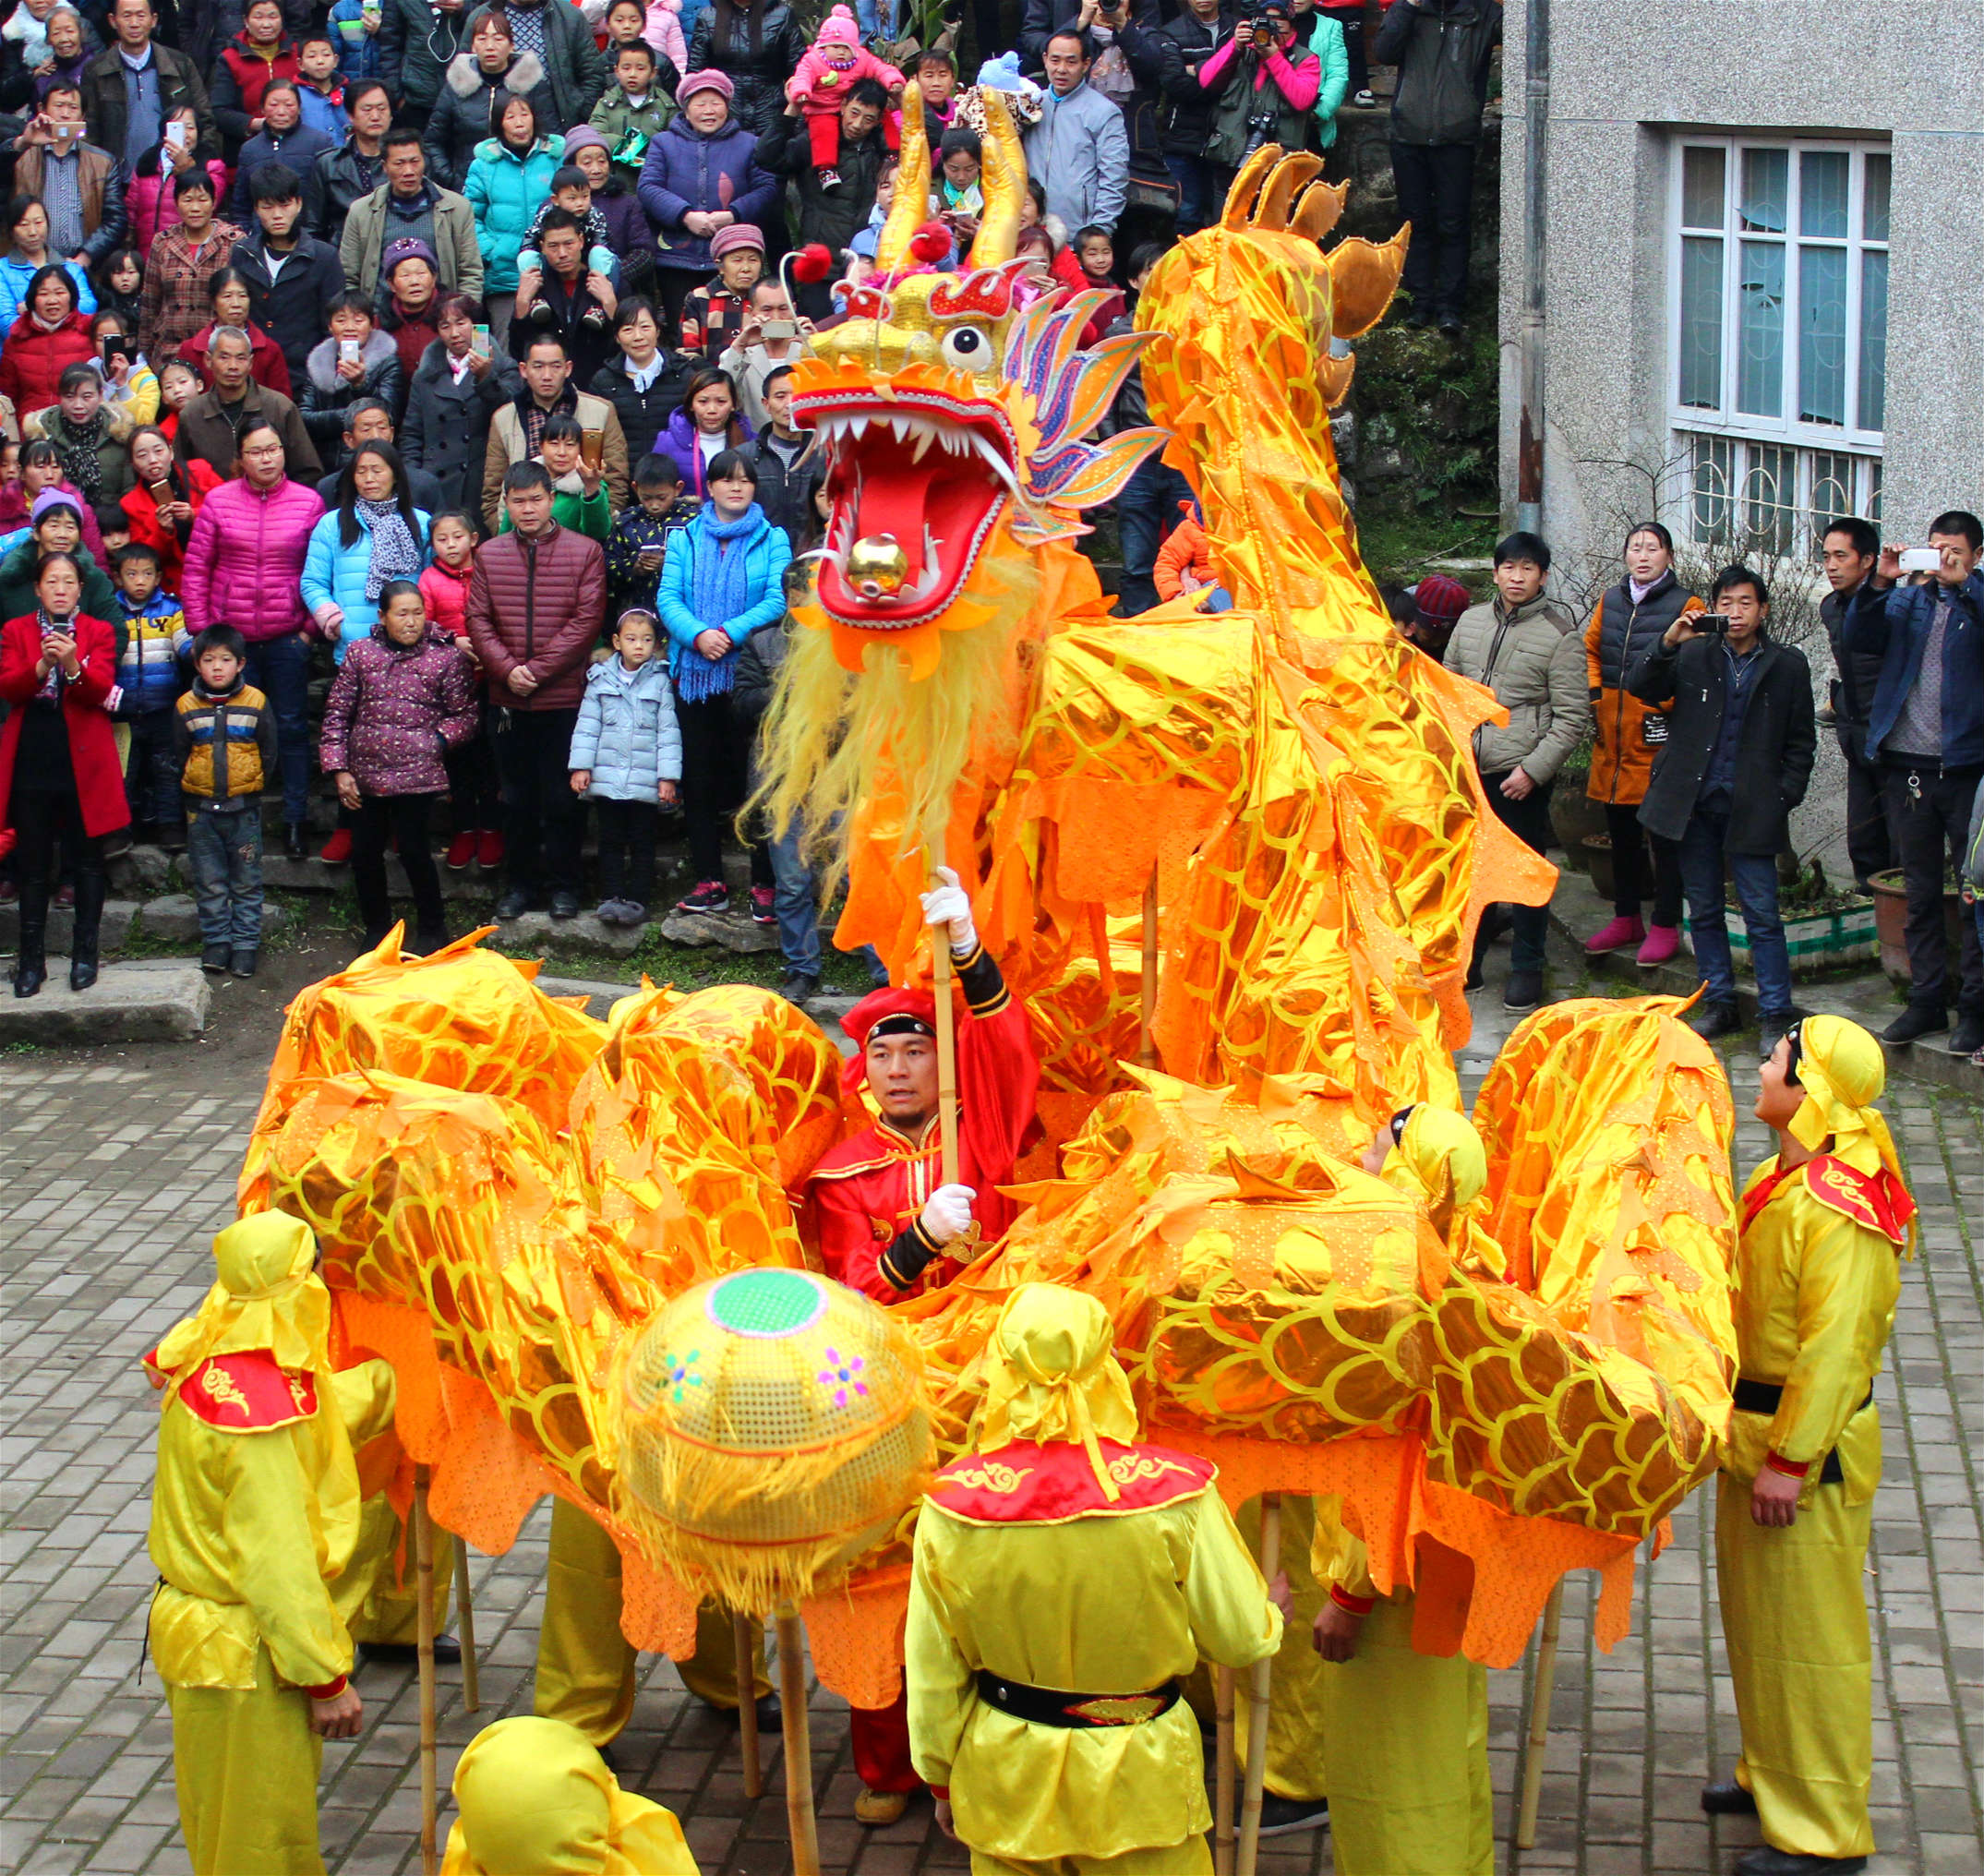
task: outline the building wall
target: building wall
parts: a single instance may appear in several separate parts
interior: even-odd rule
[[[1647,468],[1670,453],[1667,246],[1670,133],[1678,130],[1889,137],[1894,163],[1883,507],[1885,534],[1918,541],[1940,509],[1984,507],[1984,313],[1960,284],[1974,278],[1984,173],[1984,0],[1950,0],[1914,9],[1873,0],[1552,0],[1545,226],[1545,530],[1557,552],[1562,584],[1581,594],[1617,565],[1622,516],[1652,510]],[[1505,514],[1514,516],[1521,412],[1519,355],[1526,250],[1525,187],[1528,0],[1509,0],[1505,22],[1502,188],[1500,480]],[[1802,848],[1828,847],[1835,877],[1843,856],[1822,812],[1838,791],[1837,753],[1822,732],[1822,768],[1794,835]],[[1831,675],[1822,640],[1813,660],[1819,684]]]

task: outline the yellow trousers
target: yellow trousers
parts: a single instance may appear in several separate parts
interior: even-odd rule
[[[624,1729],[632,1713],[636,1652],[621,1633],[621,1559],[612,1539],[593,1518],[560,1498],[554,1502],[547,1583],[536,1662],[534,1712],[539,1716],[562,1720],[579,1729],[595,1747],[607,1744]],[[730,1612],[707,1604],[698,1613],[696,1654],[679,1666],[688,1690],[713,1705],[732,1710],[739,1704]],[[753,1698],[771,1689],[764,1668],[762,1629],[752,1624],[758,1666]]]
[[[1870,1642],[1863,1575],[1872,1512],[1871,1500],[1849,1507],[1843,1485],[1822,1485],[1788,1529],[1760,1528],[1750,1518],[1750,1484],[1723,1473],[1718,1480],[1716,1541],[1720,1600],[1741,1736],[1737,1780],[1754,1794],[1765,1843],[1787,1853],[1842,1858],[1871,1855],[1875,1846],[1868,1809],[1872,1758]]]
[[[1464,1659],[1422,1655],[1412,1648],[1413,1599],[1403,1593],[1377,1601],[1365,1622],[1350,1663],[1321,1663],[1324,1766],[1337,1876],[1494,1876],[1493,1802],[1486,1752],[1488,1726],[1485,1669]]]
[[[333,1599],[355,1643],[415,1645],[418,1638],[417,1584],[411,1534],[406,1537],[404,1575],[400,1572],[402,1521],[383,1492],[365,1500],[361,1509],[359,1533],[351,1561],[331,1586]],[[451,1612],[454,1553],[451,1534],[435,1528],[434,1593],[436,1635],[445,1633]]]
[[[166,1686],[172,1722],[175,1785],[182,1830],[196,1876],[324,1876],[318,1830],[318,1787],[323,1743],[309,1728],[307,1695],[277,1684],[267,1646],[258,1646],[253,1691]]]
[[[1325,1666],[1313,1645],[1313,1624],[1328,1592],[1315,1581],[1310,1566],[1315,1521],[1314,1499],[1293,1495],[1283,1497],[1279,1568],[1287,1574],[1293,1607],[1293,1617],[1285,1623],[1281,1648],[1272,1663],[1265,1776],[1266,1791],[1293,1800],[1315,1800],[1326,1797],[1322,1736],[1322,1678]],[[1249,1704],[1245,1696],[1247,1670],[1236,1677],[1235,1752],[1244,1770],[1248,1754]],[[1258,1498],[1242,1505],[1234,1520],[1250,1552],[1260,1561]]]
[[[974,1848],[971,1852],[971,1876],[1209,1876],[1214,1865],[1204,1835],[1198,1835],[1172,1845],[1130,1850],[1112,1857],[1071,1856],[1022,1860],[992,1856]]]

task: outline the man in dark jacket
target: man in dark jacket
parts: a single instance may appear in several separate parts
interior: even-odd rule
[[[792,368],[775,366],[760,388],[767,422],[744,451],[757,474],[757,502],[770,523],[785,530],[796,554],[812,526],[812,499],[824,473],[824,456],[813,446],[814,435],[798,429],[790,423]]]
[[[244,229],[251,224],[252,184],[260,168],[280,162],[299,177],[310,171],[319,156],[335,148],[329,135],[303,125],[299,87],[286,78],[270,81],[263,94],[263,129],[242,143],[236,163],[235,182],[230,195],[229,218]]]
[[[760,142],[758,162],[776,175],[797,179],[800,243],[820,242],[837,257],[869,221],[874,206],[881,167],[888,153],[882,123],[889,103],[888,94],[875,78],[860,78],[851,87],[840,108],[840,151],[836,181],[830,186],[813,162],[800,104],[790,102]]]
[[[327,334],[329,307],[345,290],[342,265],[336,248],[302,231],[302,186],[297,174],[285,163],[272,162],[257,171],[249,189],[255,215],[244,238],[234,245],[229,262],[243,273],[250,295],[251,317],[275,342],[283,352],[293,387],[304,384],[309,354]]]
[[[48,251],[89,269],[125,242],[127,222],[125,199],[126,165],[108,150],[86,140],[80,90],[66,81],[58,81],[48,90],[40,112],[30,117],[17,142],[14,191],[42,200],[49,221]]]
[[[579,9],[559,0],[506,0],[504,7],[518,51],[536,55],[550,82],[556,114],[555,122],[542,127],[559,131],[584,123],[607,87],[607,72],[606,58],[594,41],[592,26]],[[479,6],[467,22],[466,38],[473,44],[475,26],[493,8]]]
[[[559,525],[552,517],[554,487],[541,462],[513,464],[502,481],[511,528],[478,548],[467,602],[468,636],[487,677],[490,704],[502,714],[495,747],[504,801],[508,887],[495,908],[499,920],[518,919],[549,886],[551,916],[566,920],[578,913],[584,803],[571,792],[568,762],[588,656],[603,621],[606,593],[605,556],[599,543]]]
[[[284,446],[286,472],[293,482],[314,483],[322,473],[322,465],[294,401],[255,381],[250,375],[251,351],[244,333],[222,327],[210,338],[208,360],[213,385],[193,397],[182,411],[174,439],[174,452],[182,464],[202,460],[224,479],[235,474],[238,432],[250,415],[265,418],[277,431]]]
[[[1822,537],[1822,565],[1831,588],[1820,606],[1836,672],[1829,690],[1835,732],[1846,767],[1846,844],[1857,884],[1866,892],[1872,875],[1894,865],[1891,832],[1879,766],[1866,747],[1866,733],[1882,658],[1876,651],[1848,652],[1844,642],[1846,619],[1873,572],[1881,547],[1874,525],[1859,517],[1844,517],[1829,524]]]
[[[359,445],[367,441],[397,444],[391,407],[381,398],[367,397],[355,402],[346,410],[339,462],[347,463]],[[415,508],[432,516],[450,505],[437,477],[402,455],[409,494]],[[336,509],[341,499],[342,467],[319,479],[316,488],[327,510]]]
[[[1943,882],[1946,864],[1962,864],[1970,808],[1984,773],[1984,527],[1973,512],[1951,510],[1931,523],[1928,543],[1939,555],[1936,570],[1904,580],[1898,546],[1888,545],[1847,619],[1844,641],[1850,655],[1880,653],[1882,663],[1864,745],[1879,761],[1907,895],[1906,937],[1911,980],[1909,1005],[1882,1035],[1886,1043],[1908,1041],[1946,1028],[1949,995]],[[1984,1044],[1984,964],[1975,921],[1965,920],[1955,1000],[1959,1015],[1949,1052],[1965,1056]]]
[[[384,0],[379,40],[379,77],[400,106],[403,120],[420,126],[438,100],[448,64],[469,44],[465,28],[470,12],[465,0]]]
[[[562,341],[576,381],[588,384],[617,351],[612,336],[612,322],[619,303],[612,280],[589,269],[583,222],[571,210],[557,206],[545,216],[537,236],[544,267],[521,274],[517,297],[521,308],[514,328],[517,343],[540,332],[554,333]]]
[[[1763,580],[1745,567],[1732,566],[1718,576],[1711,595],[1712,613],[1687,611],[1627,670],[1627,689],[1643,702],[1667,710],[1668,740],[1656,755],[1639,819],[1653,834],[1677,842],[1695,954],[1707,990],[1692,1025],[1706,1039],[1729,1033],[1740,1026],[1725,914],[1725,869],[1733,874],[1751,950],[1761,1008],[1762,1054],[1767,1060],[1793,1017],[1788,953],[1777,902],[1776,855],[1788,845],[1788,816],[1804,798],[1814,761],[1816,732],[1810,668],[1802,653],[1767,639],[1769,596]],[[1725,622],[1722,630],[1697,630],[1704,617]]]
[[[1139,80],[1160,94],[1160,132],[1165,165],[1180,189],[1177,232],[1183,237],[1209,225],[1221,208],[1218,174],[1204,156],[1220,90],[1205,90],[1198,82],[1199,66],[1232,36],[1234,17],[1226,0],[1187,0],[1179,15],[1156,31],[1133,19],[1122,34],[1122,42]]]
[[[346,90],[345,107],[352,125],[347,140],[335,150],[319,154],[305,180],[305,223],[313,237],[337,247],[347,218],[357,202],[371,195],[386,179],[383,139],[391,124],[392,105],[385,85],[376,78],[354,81]]]
[[[128,174],[141,157],[158,147],[163,125],[174,111],[188,107],[194,112],[198,132],[196,155],[202,160],[220,158],[222,150],[202,73],[186,54],[152,40],[158,18],[149,0],[117,0],[110,18],[117,42],[90,62],[83,74],[83,107],[91,140],[122,162]]]
[[[1473,176],[1492,51],[1502,34],[1502,6],[1494,0],[1391,0],[1373,46],[1373,61],[1400,68],[1391,120],[1391,152],[1401,213],[1414,228],[1402,283],[1413,299],[1408,319],[1419,326],[1437,321],[1442,331],[1455,335],[1464,328]]]

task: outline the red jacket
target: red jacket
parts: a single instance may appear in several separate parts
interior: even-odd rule
[[[251,322],[247,329],[251,342],[251,379],[286,397],[295,398],[288,364],[280,345],[259,326]],[[179,346],[177,357],[198,368],[205,383],[213,383],[208,354],[213,325],[211,321]]]
[[[64,687],[62,704],[85,834],[95,838],[130,824],[112,723],[104,706],[115,679],[115,633],[110,623],[80,614],[76,623],[80,678]],[[11,822],[11,782],[27,704],[41,685],[36,673],[42,637],[38,618],[30,613],[0,625],[0,700],[12,707],[0,731],[0,799]]]
[[[883,1253],[914,1227],[924,1204],[943,1182],[939,1121],[934,1114],[915,1139],[883,1120],[828,1152],[811,1174],[806,1187],[805,1231],[828,1275],[884,1305],[939,1287],[956,1275],[963,1265],[940,1255],[907,1287],[895,1282],[882,1265]],[[960,1182],[975,1191],[974,1216],[981,1227],[980,1248],[1002,1235],[1017,1214],[1015,1204],[993,1188],[1011,1180],[1016,1160],[1034,1123],[1039,1074],[1025,1007],[1008,992],[994,964],[982,953],[958,971],[971,1014],[957,1027]]]
[[[18,417],[54,405],[58,400],[58,384],[63,372],[71,364],[93,361],[98,351],[90,335],[88,318],[76,312],[51,332],[42,331],[25,306],[0,347],[0,392],[12,399]]]
[[[430,623],[456,640],[467,636],[466,610],[474,564],[460,572],[437,560],[423,570],[417,580]]]
[[[152,547],[161,559],[161,587],[175,595],[181,594],[184,571],[184,550],[175,530],[158,520],[156,500],[150,489],[139,484],[122,497],[120,506],[129,523],[133,541]],[[174,481],[197,518],[208,494],[223,480],[205,461],[197,459],[188,463],[174,463]]]

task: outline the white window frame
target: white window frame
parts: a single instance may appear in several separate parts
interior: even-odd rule
[[[1698,448],[1726,454],[1730,464],[1725,537],[1738,543],[1755,533],[1743,517],[1755,475],[1770,451],[1793,451],[1794,487],[1770,505],[1821,525],[1840,505],[1819,499],[1819,456],[1853,458],[1849,508],[1853,513],[1879,516],[1884,432],[1859,425],[1863,257],[1868,251],[1893,251],[1893,204],[1891,166],[1889,240],[1869,240],[1865,233],[1867,158],[1892,155],[1886,139],[1675,132],[1669,142],[1668,182],[1665,403],[1676,447],[1670,504],[1689,538],[1696,539],[1694,466]],[[1845,406],[1848,422],[1834,425],[1798,419],[1800,246],[1839,248],[1848,256],[1846,272]],[[1778,417],[1736,411],[1741,347],[1741,246],[1746,240],[1774,242],[1785,249],[1784,374]],[[1683,240],[1712,232],[1724,243],[1719,406],[1713,409],[1681,403]],[[1802,157],[1808,153],[1848,156],[1847,234],[1809,237],[1798,226]],[[1740,228],[1739,201],[1745,151],[1788,151],[1786,230],[1776,234]],[[1720,229],[1688,227],[1683,219],[1685,151],[1714,148],[1724,155],[1724,204]],[[1817,541],[1798,542],[1795,520],[1789,549],[1817,554]]]

